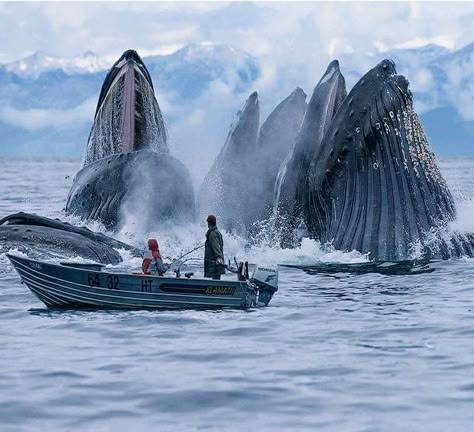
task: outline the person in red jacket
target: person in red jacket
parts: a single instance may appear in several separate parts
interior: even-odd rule
[[[145,274],[156,274],[159,276],[163,276],[167,269],[163,263],[159,249],[158,243],[156,239],[148,239],[148,250],[144,257],[142,265],[142,272]]]

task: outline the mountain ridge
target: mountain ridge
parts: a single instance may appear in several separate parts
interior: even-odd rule
[[[175,136],[178,151],[185,152],[197,135],[207,142],[202,144],[209,154],[216,152],[224,140],[233,115],[251,92],[257,89],[266,105],[265,109],[270,110],[280,102],[275,94],[290,92],[292,88],[286,89],[285,65],[274,64],[276,72],[271,83],[266,76],[265,64],[262,60],[245,51],[225,44],[195,43],[184,46],[173,53],[143,57],[152,77],[159,102],[162,107],[173,140]],[[49,147],[60,155],[74,155],[84,146],[93,117],[92,100],[98,96],[102,82],[114,59],[87,51],[80,56],[64,58],[41,52],[13,62],[0,64],[0,130],[1,136],[0,155],[14,155],[44,145],[45,153]],[[415,107],[421,114],[423,123],[434,149],[441,154],[474,154],[474,73],[474,42],[455,51],[432,44],[417,48],[406,48],[377,53],[377,58],[390,57],[396,62],[398,72],[406,76],[414,95]],[[351,68],[356,54],[339,56],[344,74],[353,85],[374,63],[374,56],[367,56],[357,69]],[[57,115],[59,109],[66,111],[62,117],[48,123],[48,115]],[[311,93],[311,87],[301,85],[307,93]],[[63,135],[68,143],[59,143]],[[313,87],[319,79],[315,73]],[[37,115],[35,119],[27,119],[32,115]]]

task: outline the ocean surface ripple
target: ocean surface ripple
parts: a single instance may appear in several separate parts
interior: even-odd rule
[[[243,430],[334,431],[471,431],[474,424],[474,261],[467,259],[431,264],[435,271],[417,275],[345,274],[309,275],[298,269],[280,268],[280,289],[268,308],[248,311],[227,310],[217,311],[50,311],[23,286],[4,255],[0,255],[0,432],[46,431],[239,431]],[[0,160],[0,217],[20,210],[53,217],[59,217],[79,161]],[[238,239],[225,235],[227,256],[246,254],[259,262],[289,262],[303,264],[317,256],[328,261],[357,262],[364,259],[356,254],[325,253],[314,242],[306,241],[298,251],[284,251],[270,245],[246,251]],[[440,164],[461,210],[459,225],[467,229],[473,224],[474,160],[448,160]],[[203,240],[204,225],[177,229],[164,228],[156,234],[165,253],[174,256]],[[138,243],[146,241],[132,229],[120,238]],[[137,266],[139,262],[131,260],[122,265]],[[101,229],[98,224],[89,224],[90,228]]]

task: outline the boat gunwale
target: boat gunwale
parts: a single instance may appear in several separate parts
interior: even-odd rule
[[[59,264],[45,262],[7,254],[18,273],[30,290],[48,307],[68,308],[68,306],[116,308],[125,309],[149,309],[170,308],[174,309],[187,307],[202,308],[236,308],[247,309],[252,306],[247,301],[249,290],[253,293],[257,290],[249,283],[238,281],[228,281],[233,285],[237,284],[241,291],[241,296],[206,295],[140,291],[120,290],[86,285],[52,276],[46,272],[42,272],[28,265],[28,261],[54,267],[64,267]],[[114,273],[99,271],[94,271],[65,267],[69,270],[109,275],[118,275]],[[160,278],[160,281],[176,281],[177,278]],[[130,297],[126,295],[117,295],[116,291],[122,294],[138,294],[138,296]],[[206,280],[194,279],[190,281],[183,280],[186,285],[195,280],[209,282]],[[98,299],[93,297],[108,297],[108,299]],[[204,301],[212,298],[218,302]],[[172,298],[155,298],[162,297],[174,297]],[[127,304],[127,300],[133,302]],[[154,279],[159,277],[150,276]],[[124,276],[133,276],[125,274]],[[212,281],[218,283],[221,281]]]
[[[152,277],[152,278],[160,281],[160,285],[169,281],[174,281],[178,280],[181,284],[183,281],[185,285],[189,284],[192,285],[192,282],[201,281],[206,283],[211,282],[211,285],[233,284],[237,288],[247,287],[245,288],[255,290],[257,289],[247,281],[231,281],[207,279],[187,279],[142,275],[136,275],[121,273],[116,273],[100,271],[90,271],[81,269],[82,272],[122,276],[127,277],[143,276]],[[118,291],[126,293],[160,294],[173,296],[177,294],[161,293],[156,293],[143,291],[132,291],[124,289],[113,290],[109,288],[97,286],[92,287],[90,286],[71,281],[68,279],[64,279],[53,276],[28,266],[21,262],[16,262],[20,265],[28,270],[23,269],[24,272],[30,272],[37,273],[41,275],[44,275],[49,278],[75,285],[89,289],[96,289],[108,292],[113,291]],[[51,265],[55,267],[62,267],[60,265],[24,258],[20,258],[33,262],[38,262],[42,264]],[[213,297],[228,297],[230,296],[225,296],[214,294]],[[194,294],[185,294],[191,296]]]

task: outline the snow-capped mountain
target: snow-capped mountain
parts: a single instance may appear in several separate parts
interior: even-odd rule
[[[67,108],[77,106],[82,102],[100,91],[100,87],[107,72],[118,57],[101,58],[89,52],[77,58],[61,58],[39,53],[22,60],[2,66],[0,64],[0,101],[2,105],[18,108]],[[200,95],[212,81],[219,80],[233,87],[237,92],[256,79],[259,72],[257,60],[245,52],[224,45],[192,44],[169,55],[143,58],[153,80],[157,94],[174,94],[192,99]]]
[[[191,44],[169,55],[143,59],[151,75],[160,88],[192,98],[199,96],[209,83],[219,80],[228,85],[233,86],[236,92],[244,91],[259,77],[259,67],[257,59],[245,52],[229,46],[212,44]]]
[[[233,47],[216,44],[190,44],[171,54],[143,57],[152,77],[156,94],[169,128],[174,149],[181,155],[215,154],[223,143],[235,113],[252,91],[258,90],[262,101],[262,110],[268,112],[279,103],[282,93],[290,94],[294,88],[290,87],[286,78],[289,65],[274,63],[268,73],[268,57],[264,61]],[[63,58],[43,53],[37,53],[24,59],[0,66],[0,155],[80,156],[85,146],[103,79],[116,57],[104,57],[88,52],[79,57]],[[350,87],[369,69],[387,56],[397,63],[397,71],[408,78],[414,97],[416,110],[422,114],[422,120],[432,145],[438,154],[474,154],[474,43],[455,52],[435,45],[368,55],[362,59],[356,53],[339,56],[341,67]],[[314,73],[314,87],[319,79],[319,71]],[[312,88],[307,84],[304,89],[310,95]],[[321,71],[327,66],[322,64]]]
[[[23,60],[0,66],[0,155],[13,154],[49,155],[54,154],[60,156],[81,155],[92,123],[96,102],[106,73],[117,58],[100,58],[91,52],[77,58],[64,59],[42,53],[38,53]],[[164,112],[172,139],[179,142],[184,150],[187,133],[183,132],[182,124],[192,125],[199,121],[202,127],[209,128],[214,116],[219,126],[215,127],[225,138],[226,130],[241,99],[245,99],[245,94],[259,76],[259,67],[257,59],[245,52],[225,45],[191,44],[169,55],[152,56],[143,58],[152,77],[157,98]],[[219,98],[219,94],[226,98],[216,102],[203,113],[198,100],[204,96],[207,105],[214,97]],[[174,127],[179,127],[178,133],[173,134]],[[237,105],[232,104],[234,97],[238,100]],[[197,135],[190,131],[190,136]]]
[[[422,122],[430,142],[436,153],[443,155],[467,155],[474,156],[474,42],[458,50],[452,51],[440,46],[431,44],[419,48],[405,49],[399,49],[370,55],[363,59],[354,60],[357,54],[345,55],[340,58],[341,66],[349,88],[368,70],[385,58],[390,58],[395,62],[398,73],[404,75],[410,83],[410,88],[413,94],[415,110],[421,114]],[[356,63],[359,69],[353,69],[351,65]]]
[[[115,58],[105,57],[98,57],[95,53],[88,51],[81,56],[70,58],[65,58],[49,55],[43,52],[37,52],[30,56],[20,60],[4,65],[5,70],[23,78],[37,79],[41,73],[50,71],[63,70],[67,75],[94,73],[107,70],[113,62]]]

